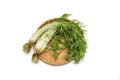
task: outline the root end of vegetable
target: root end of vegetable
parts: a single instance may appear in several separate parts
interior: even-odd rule
[[[37,63],[39,60],[38,54],[36,54],[34,53],[32,57],[32,62]]]
[[[27,43],[23,45],[23,50],[25,53],[29,53],[31,49],[31,44],[29,43]]]

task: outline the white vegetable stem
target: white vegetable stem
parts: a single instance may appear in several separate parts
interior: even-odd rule
[[[52,27],[58,25],[60,23],[56,21],[54,21],[50,23],[45,25],[45,26],[33,33],[33,34],[29,40],[29,43],[33,44],[34,43],[35,43],[42,34]]]
[[[47,46],[47,45],[53,36],[56,31],[56,27],[58,26],[53,26],[55,27],[52,27],[43,34],[38,40],[36,44],[34,49],[36,54],[37,52],[39,54],[44,51],[44,50]]]

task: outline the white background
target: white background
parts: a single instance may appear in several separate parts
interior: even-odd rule
[[[120,26],[120,4],[119,0],[0,0],[0,80],[54,80],[120,80]],[[31,60],[32,52],[28,55],[23,52],[22,49],[22,45],[27,42],[30,37],[32,34],[42,22],[48,19],[61,16],[61,15],[65,13],[72,13],[72,15],[69,19],[77,19],[81,21],[86,25],[87,25],[85,29],[88,31],[86,36],[88,40],[88,47],[86,55],[84,59],[85,60],[79,63],[81,64],[76,65],[72,63],[62,66],[50,66],[41,62],[41,61],[37,64],[32,63]]]

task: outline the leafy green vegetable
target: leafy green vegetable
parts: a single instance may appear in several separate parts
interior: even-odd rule
[[[87,42],[84,35],[86,31],[86,30],[83,29],[84,25],[80,22],[76,20],[69,20],[68,17],[72,14],[65,14],[63,15],[57,19],[57,20],[45,25],[45,26],[33,33],[33,34],[29,40],[29,43],[26,43],[23,47],[23,49],[27,54],[30,50],[32,45],[33,46],[34,44],[34,50],[35,54],[33,54],[32,61],[34,62],[38,62],[38,55],[44,51],[48,44],[51,40],[51,39],[55,37],[55,38],[52,44],[51,43],[51,47],[50,49],[54,52],[53,56],[55,59],[56,60],[59,55],[60,51],[64,50],[64,49],[68,48],[68,53],[66,57],[64,58],[68,61],[74,60],[75,63],[79,63],[79,62],[85,55],[85,54],[87,47]],[[61,40],[64,39],[64,41]],[[62,46],[59,45],[61,44]]]
[[[57,30],[55,36],[58,36],[58,38],[60,37],[64,37],[65,41],[62,43],[65,47],[69,48],[68,54],[65,58],[67,59],[65,60],[71,61],[69,60],[74,60],[76,64],[77,63],[85,56],[86,48],[87,48],[87,44],[86,40],[84,36],[85,32],[85,30],[81,29],[85,26],[83,24],[76,20],[72,20],[70,21],[66,20],[66,17],[70,16],[68,15],[70,14],[65,14],[61,17],[60,17],[58,21],[60,22],[59,27],[57,27]],[[59,47],[58,44],[58,40],[57,38],[54,42],[56,43],[52,44],[52,47],[54,51],[57,51]],[[56,44],[58,45],[55,45]]]
[[[66,48],[63,44],[62,46],[63,42],[60,36],[55,36],[53,41],[52,42],[50,49],[51,50],[54,52],[53,55],[54,59],[57,60],[57,56],[58,57],[60,52]]]

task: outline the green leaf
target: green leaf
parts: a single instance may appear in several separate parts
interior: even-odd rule
[[[70,14],[64,14],[59,18],[65,19],[69,17],[70,16],[72,15]]]

